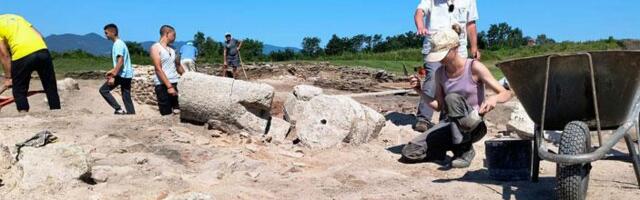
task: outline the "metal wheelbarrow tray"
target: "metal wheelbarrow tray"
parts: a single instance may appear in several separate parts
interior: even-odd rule
[[[610,151],[614,145],[624,137],[632,159],[637,180],[640,185],[640,158],[638,154],[638,147],[633,143],[629,131],[632,127],[638,130],[640,86],[640,51],[596,51],[590,52],[560,55],[549,55],[519,59],[502,62],[497,64],[509,81],[510,85],[530,117],[536,124],[534,142],[535,150],[532,171],[532,180],[537,182],[540,159],[556,162],[563,166],[585,164],[604,158],[606,153]],[[572,155],[551,153],[546,147],[543,142],[542,132],[546,130],[562,130],[574,122],[583,123],[587,130],[586,151]],[[598,138],[601,145],[595,150],[591,150],[589,129],[598,131]],[[616,130],[607,142],[602,142],[601,130]]]

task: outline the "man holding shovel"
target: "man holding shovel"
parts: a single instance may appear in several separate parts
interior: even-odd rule
[[[231,65],[233,72],[233,77],[235,80],[238,76],[238,67],[240,67],[240,50],[242,45],[242,41],[239,41],[233,38],[232,39],[231,33],[226,33],[225,35],[224,52],[223,56],[224,62],[223,68],[222,69],[221,76],[226,76],[227,68],[230,64]]]
[[[61,108],[59,95],[57,89],[57,84],[52,59],[42,35],[26,20],[21,16],[10,14],[0,15],[0,60],[3,66],[4,74],[4,79],[0,93],[9,88],[13,87],[13,95],[15,99],[17,110],[20,112],[28,112],[30,107],[27,99],[30,80],[33,71],[37,71],[46,95],[50,109],[55,110]]]

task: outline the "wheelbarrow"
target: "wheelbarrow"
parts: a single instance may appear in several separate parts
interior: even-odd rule
[[[640,51],[595,51],[561,55],[557,54],[526,58],[507,61],[497,64],[509,81],[511,87],[535,125],[531,180],[537,183],[539,175],[539,164],[542,159],[557,163],[556,174],[556,194],[558,199],[585,199],[587,191],[591,166],[590,163],[604,158],[614,145],[624,138],[629,152],[638,184],[640,185],[640,158],[639,153],[640,141],[636,145],[632,139],[630,129],[635,128],[637,134],[640,134],[639,122],[640,118]],[[563,130],[557,154],[548,149],[543,141],[545,131],[555,131]],[[597,131],[599,146],[592,147],[590,131]],[[604,142],[602,136],[602,130],[614,130],[613,134]]]

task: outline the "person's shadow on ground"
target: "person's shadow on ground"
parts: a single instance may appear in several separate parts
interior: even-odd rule
[[[489,173],[487,169],[482,169],[474,171],[470,171],[460,178],[446,179],[439,179],[432,181],[435,183],[443,183],[445,184],[454,181],[476,183],[492,189],[497,193],[502,195],[502,199],[508,200],[513,197],[516,199],[554,199],[555,177],[540,177],[537,183],[530,182],[529,180],[517,181],[499,181],[493,180],[489,177]],[[502,190],[496,190],[485,185],[493,185],[502,186]]]
[[[413,128],[417,122],[417,119],[415,115],[411,114],[407,114],[396,112],[392,112],[385,115],[385,119],[388,121],[390,121],[397,126],[402,126],[411,125]]]
[[[431,160],[430,155],[429,155],[423,160],[418,161],[410,160],[408,159],[403,156],[401,156],[398,160],[398,162],[405,164],[411,164],[430,163],[434,163],[440,165],[439,170],[441,170],[445,171],[451,169],[450,164],[452,158],[448,156],[445,156],[445,158],[440,160],[432,159]],[[386,148],[386,150],[390,152],[391,153],[398,155],[402,155],[402,149],[404,148],[405,144],[400,144],[402,145],[397,145]]]

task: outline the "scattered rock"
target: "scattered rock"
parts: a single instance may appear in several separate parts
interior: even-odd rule
[[[289,132],[291,127],[290,123],[282,119],[278,118],[272,118],[270,122],[270,126],[268,132],[266,136],[271,137],[271,141],[274,142],[283,143],[285,140]]]
[[[197,140],[195,141],[197,145],[209,145],[210,143],[210,139],[205,137],[198,137],[194,140]]]
[[[23,173],[19,186],[23,189],[28,190],[38,190],[41,186],[54,187],[65,187],[80,183],[81,179],[90,174],[91,170],[90,157],[82,148],[76,145],[68,144],[54,144],[56,143],[40,148],[22,148],[22,157],[17,164]]]
[[[210,126],[219,130],[229,133],[235,133],[244,131],[252,135],[260,135],[265,134],[274,94],[274,88],[266,84],[262,84],[252,83],[240,80],[235,80],[228,78],[212,76],[193,72],[188,72],[183,75],[178,85],[178,90],[180,91],[181,117],[183,120],[205,123],[209,122]]]
[[[10,152],[8,147],[0,144],[0,176],[1,176],[7,172],[12,166],[12,165],[14,162],[14,160]]]
[[[292,165],[296,167],[303,168],[307,166],[305,163],[293,162]]]
[[[308,101],[312,99],[314,97],[323,94],[323,89],[321,88],[316,87],[307,85],[299,85],[294,87],[293,95],[297,97],[297,99],[304,101]]]
[[[64,91],[81,90],[77,81],[71,78],[65,78],[65,79],[58,81],[57,82],[57,89],[60,91]]]
[[[244,147],[252,153],[256,153],[259,149],[260,148],[256,145],[254,144],[251,144],[247,145]]]
[[[510,119],[506,127],[508,132],[515,132],[519,137],[524,139],[529,138],[533,138],[535,125],[533,121],[529,117],[521,103],[513,101],[508,103],[513,109]]]
[[[147,158],[137,157],[135,159],[135,163],[139,165],[142,165],[148,163],[149,160]]]
[[[109,167],[101,166],[96,166],[98,167],[93,167],[91,173],[91,178],[97,183],[102,183],[107,182],[109,178],[111,175],[111,171]]]
[[[256,178],[262,174],[259,172],[246,172],[246,175],[253,179],[258,179]]]
[[[377,138],[380,131],[385,124],[385,117],[374,110],[361,104],[349,97],[344,96],[320,95],[312,96],[310,99],[292,95],[285,102],[285,118],[294,126],[294,130],[301,142],[303,144],[311,148],[322,149],[330,148],[342,143],[359,144],[365,143],[372,139]]]
[[[68,72],[64,74],[65,77],[78,79],[83,80],[97,80],[104,79],[104,77],[106,73],[107,72],[103,70],[97,70],[99,71],[94,71],[74,72]]]
[[[218,138],[221,137],[221,132],[218,130],[212,130],[210,134],[210,136],[214,138]]]

